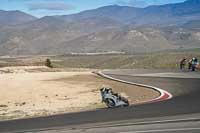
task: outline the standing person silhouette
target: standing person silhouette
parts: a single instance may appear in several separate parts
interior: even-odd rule
[[[197,67],[199,64],[198,59],[194,57],[192,60],[192,64],[191,68],[192,66],[192,71],[195,71]]]
[[[184,59],[181,59],[180,64],[180,70],[184,69],[186,62],[186,58],[182,58]]]
[[[188,70],[191,70],[192,64],[192,59],[190,59],[188,63]]]

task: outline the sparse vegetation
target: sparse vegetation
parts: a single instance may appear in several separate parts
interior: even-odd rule
[[[142,68],[147,69],[178,69],[179,67],[179,62],[183,57],[189,59],[193,57],[196,57],[200,59],[200,49],[191,49],[191,50],[169,51],[160,52],[148,54],[124,55],[91,55],[93,56],[85,55],[68,55],[44,57],[30,57],[16,58],[8,59],[10,58],[0,59],[0,66],[26,66],[26,65],[30,66],[32,65],[37,66],[41,66],[45,61],[46,66],[50,66],[51,69],[52,65],[52,63],[54,68],[70,68],[77,69],[75,68],[98,69],[138,69]],[[49,59],[47,62],[47,58]]]
[[[51,61],[48,57],[45,62],[45,66],[50,67],[48,68],[53,68]]]
[[[6,105],[0,105],[0,108],[5,108],[9,106]]]
[[[56,67],[67,68],[80,68],[101,69],[178,69],[179,67],[179,61],[184,57],[188,59],[193,58],[191,57],[196,57],[200,59],[200,53],[197,51],[189,51],[185,52],[162,52],[149,54],[139,55],[105,55],[85,56],[58,56],[53,58],[61,60],[60,62],[54,62],[54,63]]]

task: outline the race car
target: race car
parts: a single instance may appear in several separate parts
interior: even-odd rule
[[[100,89],[100,90],[102,98],[102,102],[104,102],[107,106],[109,108],[122,107],[129,106],[129,102],[128,99],[125,98],[116,93],[113,92],[111,88],[104,88]]]

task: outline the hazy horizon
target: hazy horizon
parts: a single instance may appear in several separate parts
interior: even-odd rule
[[[37,2],[33,0],[23,0],[19,1],[15,0],[2,0],[0,7],[0,10],[4,10],[8,11],[13,10],[18,10],[40,18],[40,17],[58,15],[65,15],[74,14],[83,11],[98,8],[104,6],[115,5],[126,6],[139,7],[141,8],[153,5],[160,5],[172,3],[178,3],[186,1],[184,0],[94,0],[86,0],[88,1],[78,0],[75,1],[71,0],[38,0]]]

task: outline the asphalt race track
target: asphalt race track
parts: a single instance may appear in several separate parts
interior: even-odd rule
[[[116,132],[123,133],[152,133],[156,132],[163,133],[199,133],[200,131],[200,73],[194,72],[187,72],[156,70],[117,70],[113,71],[104,71],[103,73],[112,77],[123,80],[136,83],[144,84],[157,87],[167,91],[173,95],[173,98],[169,100],[154,103],[137,105],[124,108],[109,109],[105,109],[93,111],[60,115],[40,118],[26,119],[0,122],[0,132],[40,132],[45,133],[58,132],[62,133],[91,132],[99,133],[101,132],[116,133]]]

